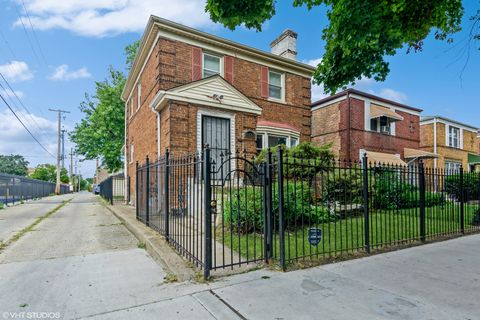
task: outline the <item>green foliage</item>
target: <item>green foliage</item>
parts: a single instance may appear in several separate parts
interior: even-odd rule
[[[467,201],[476,200],[480,200],[480,174],[473,172],[471,173],[463,173],[463,180],[464,200]],[[460,201],[461,197],[461,193],[462,189],[460,181],[460,174],[456,174],[445,177],[445,192],[455,199],[455,200]]]
[[[389,63],[385,60],[385,56],[394,56],[399,49],[406,47],[408,52],[422,50],[424,40],[433,29],[436,39],[452,41],[449,36],[461,30],[460,24],[464,11],[460,0],[424,0],[420,1],[396,0],[294,0],[293,5],[297,7],[305,5],[309,10],[315,6],[324,5],[328,6],[327,17],[330,23],[324,28],[322,38],[326,41],[325,52],[313,77],[315,83],[324,85],[325,93],[332,93],[362,78],[373,78],[378,81],[384,81],[389,71]],[[208,0],[206,6],[212,20],[232,29],[242,24],[249,28],[261,29],[262,23],[271,18],[275,13],[275,0]],[[480,13],[471,20],[480,20]]]
[[[126,60],[127,70],[130,70],[132,66],[139,48],[140,44],[140,40],[138,40],[130,44],[125,47],[125,52]]]
[[[331,150],[331,144],[326,144],[319,147],[310,142],[303,142],[295,147],[291,148],[281,145],[271,148],[270,149],[274,158],[276,156],[279,148],[283,148],[284,160],[284,176],[288,178],[305,179],[310,182],[314,178],[315,174],[321,170],[333,160],[333,154]],[[268,149],[263,149],[254,160],[255,163],[260,163],[266,161]]]
[[[31,178],[44,181],[51,182],[56,182],[56,166],[51,164],[41,164],[36,167],[34,171],[30,176]],[[63,183],[68,183],[69,181],[68,173],[66,169],[62,168],[60,172],[60,181]]]
[[[330,170],[319,174],[315,181],[318,185],[318,189],[321,190],[321,199],[324,203],[336,201],[343,204],[352,203],[358,203],[359,201],[363,201],[363,175],[361,169],[353,168],[351,169]]]
[[[480,226],[480,209],[476,209],[474,213],[473,212],[473,216],[472,219],[471,224],[475,226]]]
[[[85,101],[81,102],[80,109],[85,116],[75,127],[74,131],[70,134],[70,138],[76,145],[76,152],[81,155],[87,160],[102,159],[103,165],[111,172],[121,169],[123,165],[121,149],[124,143],[124,118],[125,106],[121,96],[126,80],[125,76],[122,72],[109,67],[108,72],[108,77],[103,81],[99,82],[95,82],[95,92],[93,95],[85,94]],[[136,41],[125,48],[126,62],[128,71],[132,65],[139,47],[140,42]]]
[[[378,209],[402,209],[419,207],[420,192],[417,187],[402,180],[398,172],[387,170],[376,173],[374,180],[374,195],[373,204]],[[444,204],[445,200],[441,194],[431,192],[425,192],[425,206],[428,207]]]
[[[76,125],[74,130],[70,135],[71,140],[76,144],[76,152],[88,160],[100,158],[103,160],[103,164],[111,171],[117,170],[123,167],[121,149],[124,143],[124,104],[121,99],[121,95],[126,79],[122,72],[110,68],[108,78],[100,82],[96,82],[96,88],[94,96],[85,95],[86,100],[81,103],[80,110],[84,113],[85,117]]]
[[[15,155],[0,155],[0,173],[4,173],[22,176],[26,176],[28,172],[28,166],[29,162],[25,160],[23,156],[19,155]]]
[[[264,224],[263,201],[263,195],[262,188],[256,187],[248,186],[241,188],[232,190],[231,195],[225,202],[223,206],[223,211],[225,224],[229,225],[235,232],[246,233],[255,231],[262,232]],[[288,229],[292,229],[296,226],[301,227],[301,220],[312,224],[330,221],[336,217],[329,213],[326,208],[314,205],[314,196],[313,189],[305,182],[301,182],[287,181],[284,186],[284,220],[285,224]],[[275,221],[279,220],[278,188],[274,188],[272,195],[272,214]]]

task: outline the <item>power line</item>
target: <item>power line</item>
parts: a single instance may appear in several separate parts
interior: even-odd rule
[[[11,86],[2,73],[0,71],[0,75],[1,77],[7,85],[10,90],[17,99],[21,105],[25,110],[37,127],[40,132],[41,130],[41,129],[37,121],[33,118],[32,113],[25,105],[18,96],[14,89]],[[2,85],[2,87],[5,91],[6,92],[5,88]]]
[[[30,17],[29,13],[28,13],[27,9],[23,0],[21,0],[24,10],[29,22],[32,32],[33,35],[39,49],[41,55],[46,65],[48,65],[48,63],[46,59],[39,41],[32,23]]]
[[[31,49],[39,64],[40,67],[41,63],[41,62],[33,45],[30,37],[28,33],[22,18],[21,15],[20,11],[18,9],[17,5],[14,5],[18,16],[25,34],[29,43]]]
[[[39,141],[28,128],[22,121],[8,103],[3,96],[3,95],[0,94],[0,97],[16,118],[22,125],[25,129],[31,136],[40,146],[43,150],[45,150],[48,154],[54,158],[56,157],[44,146]]]

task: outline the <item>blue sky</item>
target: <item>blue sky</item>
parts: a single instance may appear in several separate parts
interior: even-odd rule
[[[86,92],[92,93],[96,81],[104,80],[109,65],[124,70],[123,48],[140,37],[151,13],[169,19],[254,47],[268,51],[270,42],[286,28],[294,29],[299,35],[297,46],[299,60],[312,63],[321,58],[324,51],[324,43],[321,38],[322,30],[327,23],[325,7],[317,7],[310,11],[304,8],[293,8],[290,1],[277,1],[277,16],[264,24],[262,33],[240,27],[233,32],[211,22],[203,9],[206,0],[185,0],[181,1],[161,0],[61,0],[3,0],[0,12],[0,70],[32,115],[13,97],[12,107],[18,110],[19,115],[51,153],[56,154],[56,116],[48,108],[60,108],[70,111],[65,120],[65,128],[69,131],[82,116],[78,108]],[[480,0],[464,1],[465,11],[463,22],[463,31],[457,34],[453,45],[434,40],[431,35],[425,42],[423,52],[406,54],[406,50],[400,50],[396,56],[389,58],[391,72],[385,82],[379,84],[367,78],[359,82],[356,88],[423,109],[425,115],[439,114],[480,127],[480,110],[477,96],[480,88],[480,43],[472,43],[468,61],[466,40],[472,22],[468,20],[480,6]],[[56,161],[33,141],[1,102],[0,107],[0,154],[11,153],[23,153],[33,166],[42,163]],[[81,164],[81,172],[87,176],[94,175],[94,161],[86,161]],[[322,97],[321,88],[315,87],[313,93],[316,97]],[[67,149],[72,145],[67,141]]]

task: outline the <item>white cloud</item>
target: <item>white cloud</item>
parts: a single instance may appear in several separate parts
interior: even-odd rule
[[[18,90],[14,90],[13,92],[10,90],[2,90],[4,89],[0,90],[0,94],[4,97],[15,97],[15,95],[19,98],[25,97],[23,92]]]
[[[315,58],[317,59],[305,60],[301,61],[306,64],[308,64],[312,66],[317,67],[317,66],[322,60],[322,58]]]
[[[5,109],[0,112],[0,117],[3,121],[0,121],[0,154],[13,154],[32,155],[40,157],[45,162],[54,162],[54,159],[38,145],[15,117],[9,109]],[[57,127],[56,122],[31,114],[22,114],[19,112],[18,114],[20,118],[49,151],[53,154],[56,154],[56,137]]]
[[[27,62],[14,60],[6,64],[0,65],[0,73],[8,80],[14,82],[24,81],[33,78],[33,74],[29,68]]]
[[[404,93],[393,89],[387,88],[383,88],[385,89],[381,89],[380,93],[378,95],[386,99],[392,100],[401,103],[406,103],[408,99],[407,95]]]
[[[128,0],[98,0],[94,1],[82,0],[24,0],[32,22],[38,30],[47,30],[56,28],[65,29],[81,35],[100,37],[128,32],[140,32],[145,28],[148,18],[152,14],[194,27],[201,27],[213,24],[204,9],[205,0],[184,0],[180,1],[164,0],[144,0],[140,1]],[[20,18],[13,25],[21,26]]]
[[[88,71],[86,67],[83,67],[77,70],[73,71],[69,71],[69,67],[67,64],[63,64],[55,68],[54,72],[48,77],[50,80],[59,81],[65,81],[91,77],[91,75]]]

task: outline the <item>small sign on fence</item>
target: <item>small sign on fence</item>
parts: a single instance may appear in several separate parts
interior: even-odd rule
[[[308,240],[310,244],[315,246],[319,244],[322,238],[322,230],[318,228],[310,228],[308,232]]]

